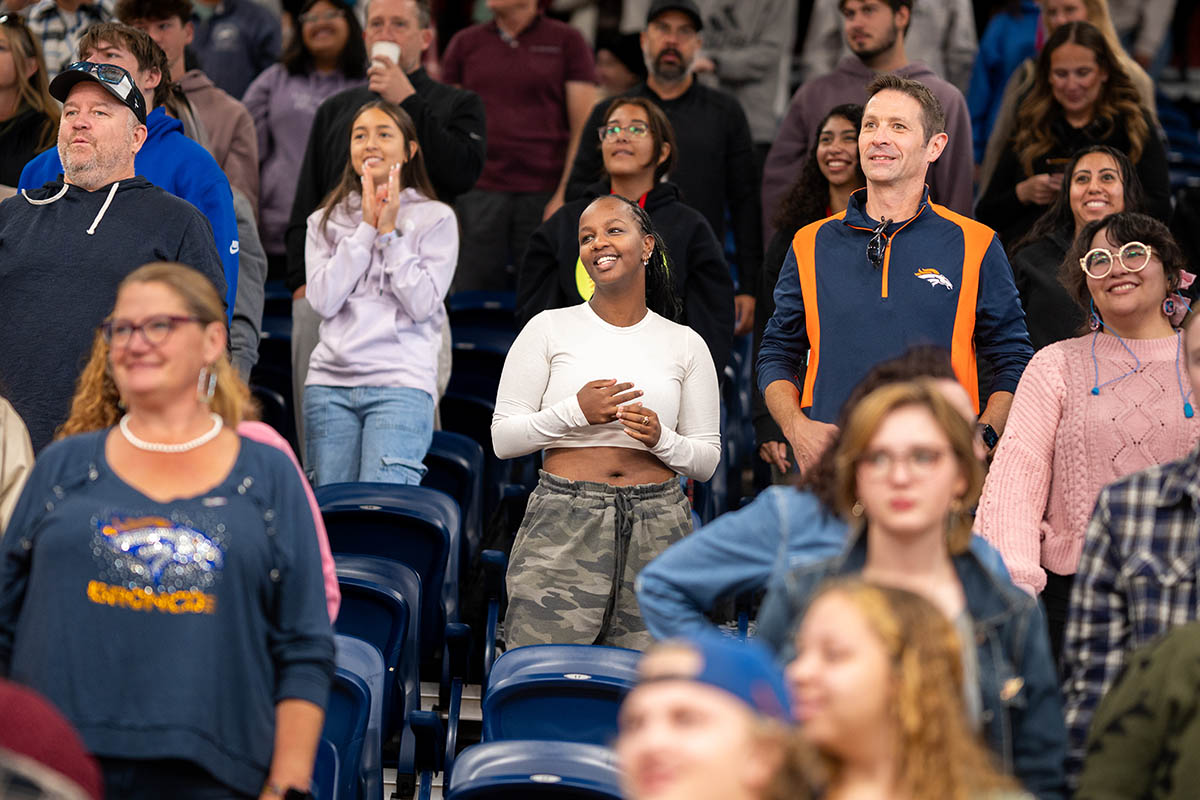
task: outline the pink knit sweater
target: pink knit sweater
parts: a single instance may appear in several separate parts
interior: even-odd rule
[[[1186,393],[1190,389],[1177,337],[1125,341],[1141,362],[1140,370],[1100,389],[1098,397],[1091,393],[1097,363],[1100,384],[1131,371],[1136,364],[1114,335],[1095,336],[1095,362],[1091,355],[1092,334],[1052,344],[1038,352],[1028,364],[1017,389],[1006,427],[984,487],[974,528],[1000,552],[1015,584],[1036,595],[1046,587],[1045,569],[1064,575],[1076,573],[1086,530],[1099,490],[1113,481],[1151,465],[1179,459],[1189,452],[1200,437],[1200,418],[1186,419],[1179,384]]]

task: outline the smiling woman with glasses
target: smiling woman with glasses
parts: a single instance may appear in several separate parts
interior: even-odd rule
[[[1034,600],[985,565],[986,545],[972,536],[970,510],[979,496],[985,471],[975,449],[975,428],[930,379],[922,380],[887,385],[867,395],[850,411],[833,455],[832,494],[839,514],[851,524],[848,544],[841,554],[825,561],[798,566],[773,581],[759,615],[759,636],[776,649],[782,661],[791,661],[803,643],[803,663],[789,670],[803,702],[808,682],[794,680],[809,671],[814,655],[805,636],[796,637],[803,618],[820,594],[820,585],[831,579],[855,577],[883,586],[915,593],[933,605],[955,629],[964,672],[961,695],[970,736],[980,735],[989,744],[996,763],[1038,798],[1062,798],[1065,726],[1043,618]],[[836,692],[827,692],[827,704],[801,702],[798,716],[819,746],[836,744],[837,756],[851,760],[872,749],[873,741],[840,736],[819,742],[835,720]],[[909,736],[921,721],[909,716],[901,725]],[[895,787],[889,796],[933,797],[928,792],[912,795]],[[896,758],[891,737],[882,751]],[[953,792],[944,796],[994,796]]]
[[[115,305],[80,382],[65,436],[41,452],[0,548],[0,675],[42,692],[72,721],[101,767],[108,795],[126,800],[281,797],[289,788],[308,789],[333,668],[333,645],[317,535],[301,475],[287,455],[239,430],[250,395],[228,360],[224,311],[216,289],[203,274],[178,264],[153,263],[134,270],[119,286]]]
[[[1181,458],[1200,440],[1200,420],[1196,420],[1178,328],[1187,304],[1181,295],[1183,256],[1166,227],[1149,216],[1123,211],[1085,224],[1061,266],[1060,280],[1088,321],[1076,337],[1047,345],[1030,361],[1016,393],[1008,430],[997,451],[978,512],[978,530],[1001,551],[1016,584],[1044,600],[1056,654],[1062,644],[1073,580],[1083,547],[1087,525],[1100,490],[1109,483],[1148,466]]]
[[[574,305],[590,299],[595,287],[579,258],[578,225],[582,210],[595,198],[612,193],[631,199],[646,211],[664,239],[673,264],[672,279],[684,310],[682,321],[702,336],[720,375],[728,358],[733,335],[733,286],[722,248],[701,214],[683,201],[676,185],[668,180],[676,161],[677,144],[674,130],[663,112],[652,101],[638,97],[615,98],[606,111],[605,124],[597,128],[605,172],[582,198],[568,202],[534,232],[519,267],[517,279],[517,319],[522,326],[543,310]]]
[[[18,13],[0,14],[0,200],[12,193],[17,185],[22,168],[33,156],[55,145],[60,114],[59,105],[49,94],[47,74],[39,43]]]

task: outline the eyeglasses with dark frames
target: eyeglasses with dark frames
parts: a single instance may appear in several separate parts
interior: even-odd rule
[[[128,320],[120,319],[106,321],[99,327],[106,342],[115,347],[125,347],[129,345],[135,332],[140,332],[145,342],[151,346],[162,345],[179,325],[192,322],[203,323],[200,318],[193,316],[165,315],[154,315],[139,324],[135,324]]]
[[[867,244],[866,255],[868,259],[876,269],[880,269],[885,255],[887,239],[884,232],[888,226],[892,223],[892,219],[882,219],[874,230],[872,237]]]

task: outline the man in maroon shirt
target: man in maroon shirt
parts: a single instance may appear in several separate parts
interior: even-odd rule
[[[484,170],[474,189],[459,198],[456,206],[462,230],[459,264],[453,290],[503,290],[515,288],[514,268],[522,255],[529,237],[541,222],[562,205],[566,179],[583,126],[597,97],[592,52],[581,35],[573,27],[541,15],[537,0],[487,0],[495,19],[460,31],[451,41],[442,60],[442,80],[476,92],[484,101],[487,120],[487,152]]]

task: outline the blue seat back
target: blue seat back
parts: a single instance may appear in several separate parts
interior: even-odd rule
[[[495,800],[517,798],[541,798],[559,800],[620,800],[619,775],[613,751],[601,746],[568,742],[522,741],[484,742],[467,748],[458,757],[446,796],[447,800]]]
[[[335,559],[342,601],[335,629],[339,633],[368,641],[380,649],[389,673],[383,696],[385,739],[402,724],[408,713],[419,706],[419,618],[421,589],[419,576],[409,566],[396,562],[372,557],[339,555]]]
[[[457,504],[447,494],[425,487],[375,483],[346,483],[321,486],[315,492],[326,526],[332,551],[337,554],[373,556],[396,561],[409,566],[420,576],[422,589],[420,635],[425,656],[429,658],[441,652],[445,623],[458,620],[458,585],[461,524]]]
[[[337,788],[339,783],[339,757],[335,746],[329,739],[323,738],[319,741],[315,760],[312,787],[314,800],[338,800]]]
[[[335,680],[322,737],[333,743],[341,759],[339,797],[348,800],[381,800],[383,791],[382,760],[382,707],[386,669],[381,652],[371,643],[338,633],[335,637],[336,661]],[[346,687],[345,695],[333,703],[339,687]],[[364,704],[366,712],[365,727],[359,728]],[[361,729],[361,736],[350,736],[346,734],[357,734]]]
[[[483,499],[483,484],[485,465],[485,455],[482,447],[468,436],[448,431],[434,431],[430,448],[424,460],[427,470],[421,485],[445,492],[458,502],[462,519],[463,543],[461,566],[469,565],[478,552],[482,535]]]
[[[494,662],[482,706],[484,741],[529,739],[574,742],[608,745],[617,733],[617,713],[623,697],[636,682],[639,652],[627,649],[581,645],[531,645],[506,652]]]

